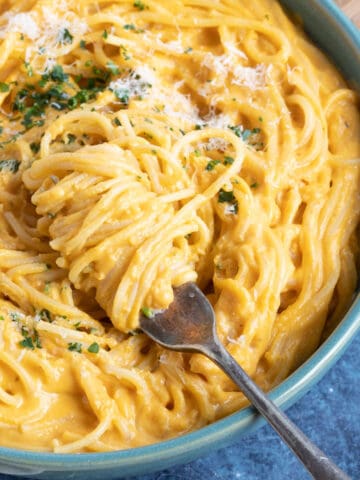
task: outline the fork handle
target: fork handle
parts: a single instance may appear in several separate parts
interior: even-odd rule
[[[253,405],[267,420],[308,470],[315,480],[352,480],[338,467],[315,445],[310,440],[265,394],[239,365],[223,346],[218,342],[202,348],[202,352],[217,364],[231,378]]]

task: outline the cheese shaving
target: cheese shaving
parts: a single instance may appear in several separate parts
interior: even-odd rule
[[[37,22],[33,13],[24,13],[12,14],[7,12],[3,15],[8,21],[8,23],[0,29],[0,38],[4,38],[8,33],[19,33],[25,35],[32,40],[36,40],[40,34],[40,30]]]
[[[266,87],[268,67],[263,64],[259,64],[254,67],[250,67],[241,65],[235,55],[243,57],[242,52],[235,47],[227,43],[227,46],[231,53],[217,56],[209,52],[205,56],[201,65],[216,73],[217,77],[217,82],[223,82],[225,78],[230,75],[232,76],[231,83],[254,90],[258,90]]]

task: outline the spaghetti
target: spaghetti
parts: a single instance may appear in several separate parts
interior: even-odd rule
[[[13,0],[1,3],[0,32],[0,122],[0,445],[63,452],[108,451],[153,443],[196,429],[244,406],[244,396],[215,365],[202,356],[165,351],[138,330],[138,315],[170,305],[174,286],[196,280],[214,306],[220,338],[239,363],[266,391],[281,381],[315,351],[322,339],[335,327],[350,304],[358,280],[358,255],[360,124],[357,97],[335,69],[273,0],[230,0],[114,1],[63,0],[59,2]]]

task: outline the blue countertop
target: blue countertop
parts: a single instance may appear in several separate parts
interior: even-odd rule
[[[328,455],[354,480],[360,480],[360,336],[359,333],[342,357],[323,378],[322,380],[294,405],[286,411],[289,417]],[[189,464],[172,468],[155,474],[132,478],[138,480],[218,480],[222,479],[259,480],[309,480],[310,476],[299,462],[271,428],[267,424],[254,433],[240,438],[238,442],[212,453]]]
[[[360,336],[358,334],[343,356],[318,384],[314,387],[292,407],[287,410],[289,416],[312,440],[355,480],[360,479]],[[210,453],[189,464],[176,467],[154,474],[138,477],[134,477],[130,480],[218,480],[222,479],[261,480],[306,480],[310,478],[298,461],[269,426],[264,426],[256,432],[241,438],[235,443],[225,448]],[[0,480],[12,480],[21,478],[0,474]]]
[[[360,479],[360,336],[359,333],[342,357],[323,378],[323,379],[293,406],[287,410],[289,417],[327,454],[354,480]],[[240,438],[238,442],[212,453],[189,464],[173,468],[147,476],[136,477],[136,480],[216,480],[225,479],[258,480],[309,480],[310,476],[299,462],[271,428],[266,425],[254,433]]]

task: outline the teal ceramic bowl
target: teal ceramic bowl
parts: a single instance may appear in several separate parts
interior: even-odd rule
[[[250,408],[246,408],[236,413],[202,429],[169,441],[149,446],[116,452],[84,454],[64,454],[42,453],[5,448],[0,448],[0,473],[43,479],[60,480],[73,480],[118,479],[126,476],[145,474],[179,464],[188,462],[210,451],[225,445],[261,426],[265,422]],[[332,0],[282,0],[285,7],[302,18],[306,30],[317,44],[330,56],[352,85],[360,91],[360,32],[334,4]],[[270,396],[276,404],[283,408],[288,407],[309,390],[326,372],[336,361],[344,351],[360,328],[360,295],[358,295],[350,309],[337,328],[324,344],[314,353],[312,357],[280,385],[271,392]]]

